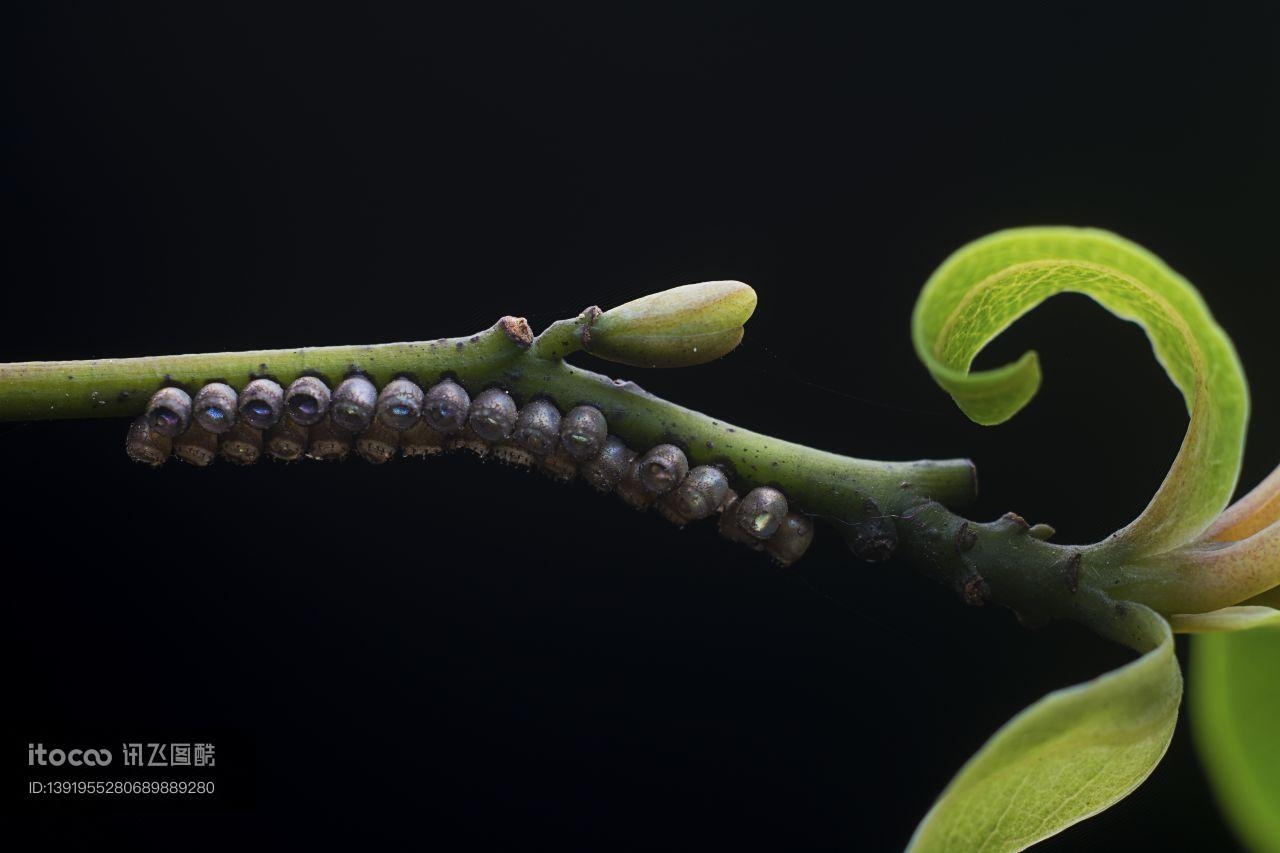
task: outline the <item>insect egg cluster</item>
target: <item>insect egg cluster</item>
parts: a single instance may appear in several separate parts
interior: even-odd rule
[[[209,382],[192,396],[179,387],[162,387],[151,398],[146,411],[129,426],[126,451],[133,460],[155,466],[172,456],[196,466],[207,466],[219,457],[238,465],[255,464],[264,454],[285,463],[307,458],[324,461],[342,460],[353,451],[369,462],[380,465],[398,456],[423,457],[460,449],[520,466],[535,467],[554,479],[566,481],[580,476],[592,489],[614,493],[636,509],[655,508],[663,517],[680,526],[719,515],[718,528],[726,538],[768,553],[784,566],[802,557],[814,537],[811,519],[791,508],[782,492],[769,486],[754,487],[741,496],[732,489],[726,472],[713,464],[690,467],[686,453],[674,444],[659,444],[640,454],[610,432],[604,414],[593,405],[578,405],[562,413],[552,401],[537,396],[520,407],[506,390],[490,386],[472,398],[460,384],[446,378],[425,390],[409,378],[395,378],[379,390],[368,377],[353,374],[331,390],[319,377],[301,376],[286,388],[268,378],[256,378],[238,392],[225,382]]]

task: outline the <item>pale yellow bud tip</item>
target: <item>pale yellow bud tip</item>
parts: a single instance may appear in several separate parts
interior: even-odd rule
[[[734,281],[716,281],[682,286],[646,296],[604,312],[582,330],[583,349],[607,360],[643,367],[680,367],[705,363],[725,355],[738,345],[744,334],[743,325],[753,312],[757,301],[755,291],[745,283]]]

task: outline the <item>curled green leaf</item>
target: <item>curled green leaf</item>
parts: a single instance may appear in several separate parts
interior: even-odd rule
[[[1257,853],[1280,853],[1280,658],[1280,630],[1261,628],[1254,630],[1208,634],[1193,638],[1190,694],[1192,730],[1221,808],[1246,846]]]
[[[944,262],[926,284],[912,317],[915,348],[934,378],[970,418],[982,424],[997,424],[1013,416],[1033,398],[1042,380],[1037,355],[1029,351],[1016,362],[991,370],[971,371],[972,362],[985,346],[1015,321],[1053,295],[1069,291],[1088,295],[1118,317],[1140,324],[1150,340],[1158,360],[1183,395],[1192,418],[1179,453],[1161,487],[1141,516],[1109,540],[1105,547],[1155,553],[1181,545],[1205,529],[1229,501],[1238,477],[1248,410],[1248,396],[1242,368],[1229,339],[1218,326],[1194,287],[1150,252],[1109,232],[1092,229],[1041,227],[1001,231],[962,247]]]
[[[909,853],[1012,851],[1023,849],[1101,811],[1126,796],[1150,774],[1167,749],[1175,726],[1182,684],[1169,625],[1148,607],[1126,604],[1136,637],[1147,649],[1141,658],[1094,680],[1049,694],[1016,716],[996,733],[956,776],[917,829],[908,847]]]
[[[682,367],[704,363],[725,355],[737,346],[744,334],[743,326],[756,307],[756,293],[748,285],[735,281],[716,281],[677,287],[637,299],[602,313],[585,324],[581,333],[583,349],[607,360],[640,367]]]

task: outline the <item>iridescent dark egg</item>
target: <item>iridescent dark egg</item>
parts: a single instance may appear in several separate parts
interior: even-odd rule
[[[236,392],[230,385],[220,382],[214,382],[204,385],[197,393],[193,402],[193,419],[211,434],[221,434],[230,430],[237,420],[238,396]]]
[[[594,458],[601,450],[608,434],[608,426],[604,415],[595,406],[582,405],[572,408],[562,419],[560,429],[560,444],[568,454],[580,462]]]
[[[763,549],[763,543],[747,532],[738,522],[738,509],[740,502],[740,498],[731,488],[725,499],[718,522],[718,530],[720,534],[731,541],[746,545],[755,550]]]
[[[347,430],[357,433],[366,429],[373,420],[377,401],[377,391],[372,382],[364,376],[356,375],[344,380],[333,392],[330,407],[330,416],[334,424]]]
[[[313,376],[302,376],[291,383],[285,394],[285,408],[290,418],[300,426],[313,426],[324,420],[328,413],[331,397],[330,389],[322,380]]]
[[[814,530],[812,521],[806,517],[794,512],[789,512],[782,520],[773,536],[769,538],[765,544],[767,550],[777,562],[784,566],[790,565],[804,555],[813,540]]]
[[[518,415],[517,407],[512,397],[506,392],[498,388],[490,388],[480,393],[471,403],[467,424],[478,437],[489,442],[498,442],[510,437],[514,429]]]
[[[688,473],[688,459],[680,448],[670,444],[662,444],[651,448],[639,461],[639,475],[644,487],[656,495],[662,495],[676,488]]]
[[[376,407],[378,420],[389,428],[399,431],[404,431],[414,426],[421,419],[425,398],[423,390],[415,383],[408,379],[400,378],[391,381],[384,387],[379,395]]]
[[[785,496],[777,489],[770,487],[757,487],[746,494],[740,501],[736,509],[737,522],[742,529],[755,538],[763,540],[771,537],[777,530],[782,520],[789,512],[788,506]]]
[[[284,390],[272,379],[260,378],[252,381],[240,392],[238,402],[239,420],[251,427],[261,430],[269,428],[279,420],[283,413]]]
[[[190,422],[192,413],[192,402],[190,396],[180,388],[172,387],[160,388],[149,400],[146,416],[152,430],[169,438],[179,435],[186,430]]]
[[[679,485],[659,502],[664,514],[676,524],[683,524],[709,517],[717,511],[725,500],[729,489],[727,478],[722,470],[713,466],[699,466],[691,469]]]
[[[443,435],[450,435],[461,431],[467,421],[471,400],[466,390],[459,384],[451,380],[444,380],[432,386],[426,393],[423,408],[423,419],[434,429]]]
[[[561,415],[556,406],[546,399],[533,399],[520,410],[513,436],[514,440],[522,447],[536,456],[544,456],[554,451],[559,441]]]
[[[640,462],[640,458],[636,458],[631,461],[624,475],[614,488],[614,493],[626,503],[636,509],[641,510],[647,509],[657,499],[657,495],[645,486],[642,480]]]
[[[624,442],[616,436],[611,435],[606,438],[604,445],[599,454],[581,465],[581,474],[584,480],[595,489],[604,492],[613,490],[628,473],[636,457],[636,453],[626,446]]]

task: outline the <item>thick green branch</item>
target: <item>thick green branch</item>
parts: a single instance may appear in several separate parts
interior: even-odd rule
[[[990,524],[971,523],[943,508],[968,504],[976,492],[974,468],[967,459],[885,462],[841,456],[746,430],[656,397],[635,385],[568,365],[559,358],[578,337],[580,318],[555,324],[535,341],[523,320],[509,317],[473,336],[424,342],[66,362],[0,364],[0,420],[84,417],[133,416],[143,411],[152,392],[171,383],[192,390],[217,379],[238,387],[262,375],[286,384],[301,375],[316,375],[333,384],[355,371],[367,375],[380,385],[402,375],[427,385],[449,375],[474,392],[498,384],[522,399],[545,395],[563,409],[591,403],[605,414],[610,430],[637,449],[668,442],[683,446],[692,463],[723,465],[739,490],[765,484],[781,488],[796,508],[831,522],[847,536],[874,511],[874,521],[896,535],[901,554],[971,603],[991,602],[1011,607],[1029,622],[1071,617],[1123,642],[1123,609],[1103,591],[1114,570],[1100,553],[1042,542],[1019,517],[1010,515]]]
[[[612,431],[637,448],[672,440],[686,448],[691,461],[723,463],[744,482],[777,484],[810,512],[837,520],[848,518],[858,496],[868,496],[883,506],[913,496],[917,500],[927,496],[954,506],[969,503],[975,492],[974,470],[967,460],[884,462],[857,459],[824,452],[741,429],[650,395],[633,385],[572,367],[536,347],[524,321],[506,317],[492,328],[474,336],[425,342],[62,362],[41,362],[0,365],[0,420],[129,416],[143,412],[150,394],[164,384],[177,384],[191,391],[218,379],[238,387],[261,375],[286,384],[302,374],[318,375],[332,384],[354,371],[366,374],[380,385],[401,374],[427,384],[449,375],[474,392],[496,383],[525,398],[545,394],[566,409],[580,403],[593,403],[605,413]],[[568,321],[551,328],[566,332],[576,321]]]

